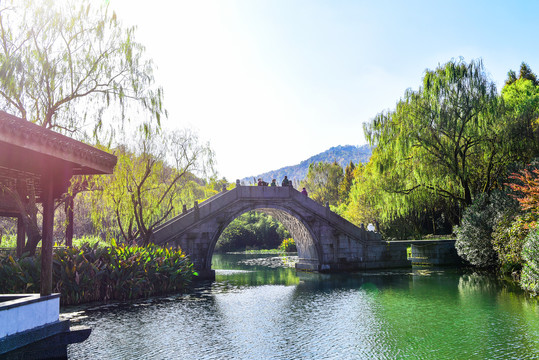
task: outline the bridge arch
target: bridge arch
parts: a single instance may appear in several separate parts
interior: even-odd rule
[[[339,271],[401,266],[407,261],[400,246],[390,246],[383,242],[380,234],[367,231],[362,227],[357,227],[331,211],[328,206],[323,206],[290,187],[237,186],[236,188],[218,194],[200,204],[195,202],[193,208],[170,220],[154,231],[153,242],[162,245],[179,247],[188,254],[201,278],[214,278],[214,272],[211,268],[211,262],[215,246],[222,232],[235,218],[248,211],[259,211],[269,214],[284,225],[291,233],[297,243],[299,260],[296,264],[296,269],[314,271]]]
[[[308,223],[302,220],[301,215],[293,209],[288,207],[274,204],[262,204],[246,203],[244,206],[229,214],[228,218],[221,223],[217,228],[211,239],[206,257],[208,263],[203,265],[204,268],[211,268],[211,261],[215,247],[221,235],[234,219],[249,211],[257,211],[271,216],[282,224],[289,232],[296,243],[299,258],[306,262],[319,264],[321,260],[319,246],[320,242],[316,234]]]

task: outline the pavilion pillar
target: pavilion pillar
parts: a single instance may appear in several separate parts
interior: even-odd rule
[[[41,296],[46,296],[52,294],[52,260],[53,238],[54,210],[53,181],[51,174],[45,174],[42,178],[42,187],[43,191],[42,195],[43,203],[43,215],[42,238],[41,263]]]
[[[21,215],[17,217],[17,241],[16,245],[17,245],[16,249],[16,253],[19,258],[22,254],[25,244],[25,240],[26,234],[25,232],[23,220]]]
[[[65,210],[67,222],[66,231],[66,240],[65,245],[68,247],[72,247],[72,242],[74,231],[74,213],[73,209],[74,203],[74,197],[72,196],[68,196],[65,203]]]

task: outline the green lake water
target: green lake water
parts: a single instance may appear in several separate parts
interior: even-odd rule
[[[528,359],[539,358],[539,307],[537,301],[529,298],[517,289],[492,277],[458,269],[408,269],[339,274],[298,273],[292,268],[276,267],[281,261],[273,255],[217,255],[213,256],[213,267],[216,271],[216,282],[200,284],[191,293],[135,302],[92,307],[80,310],[65,307],[63,315],[93,329],[89,339],[83,343],[70,345],[68,349],[69,358],[76,359]]]

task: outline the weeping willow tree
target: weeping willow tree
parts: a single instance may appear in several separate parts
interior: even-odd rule
[[[502,107],[494,84],[486,75],[482,61],[473,61],[468,64],[461,60],[453,60],[433,70],[427,70],[421,87],[417,91],[407,90],[403,99],[398,102],[395,110],[380,114],[363,126],[368,140],[375,149],[372,160],[375,171],[376,197],[381,216],[386,219],[440,206],[466,206],[472,203],[473,197],[478,193],[491,191],[497,184],[497,180],[507,162],[508,148],[504,143],[505,120],[501,115]]]
[[[105,130],[111,130],[111,119],[116,119],[120,125],[131,117],[141,119],[141,108],[147,113],[147,123],[159,122],[162,115],[166,113],[162,105],[163,96],[161,87],[154,86],[153,62],[145,57],[145,46],[135,41],[135,27],[124,28],[114,13],[108,10],[107,2],[95,2],[91,0],[7,0],[0,3],[0,108],[46,128],[84,139],[93,138],[103,141]],[[108,141],[114,133],[108,132]],[[139,111],[128,111],[132,107]]]

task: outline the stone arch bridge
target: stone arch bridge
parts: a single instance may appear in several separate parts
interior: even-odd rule
[[[356,226],[291,187],[238,186],[234,189],[222,192],[184,212],[160,226],[153,234],[154,243],[167,246],[178,246],[189,255],[201,278],[214,278],[214,272],[211,268],[211,260],[216,243],[224,229],[236,218],[247,211],[257,211],[266,213],[282,223],[294,239],[297,247],[299,260],[295,267],[299,270],[329,272],[410,266],[410,262],[406,259],[406,245],[392,245],[382,240],[381,235]]]

